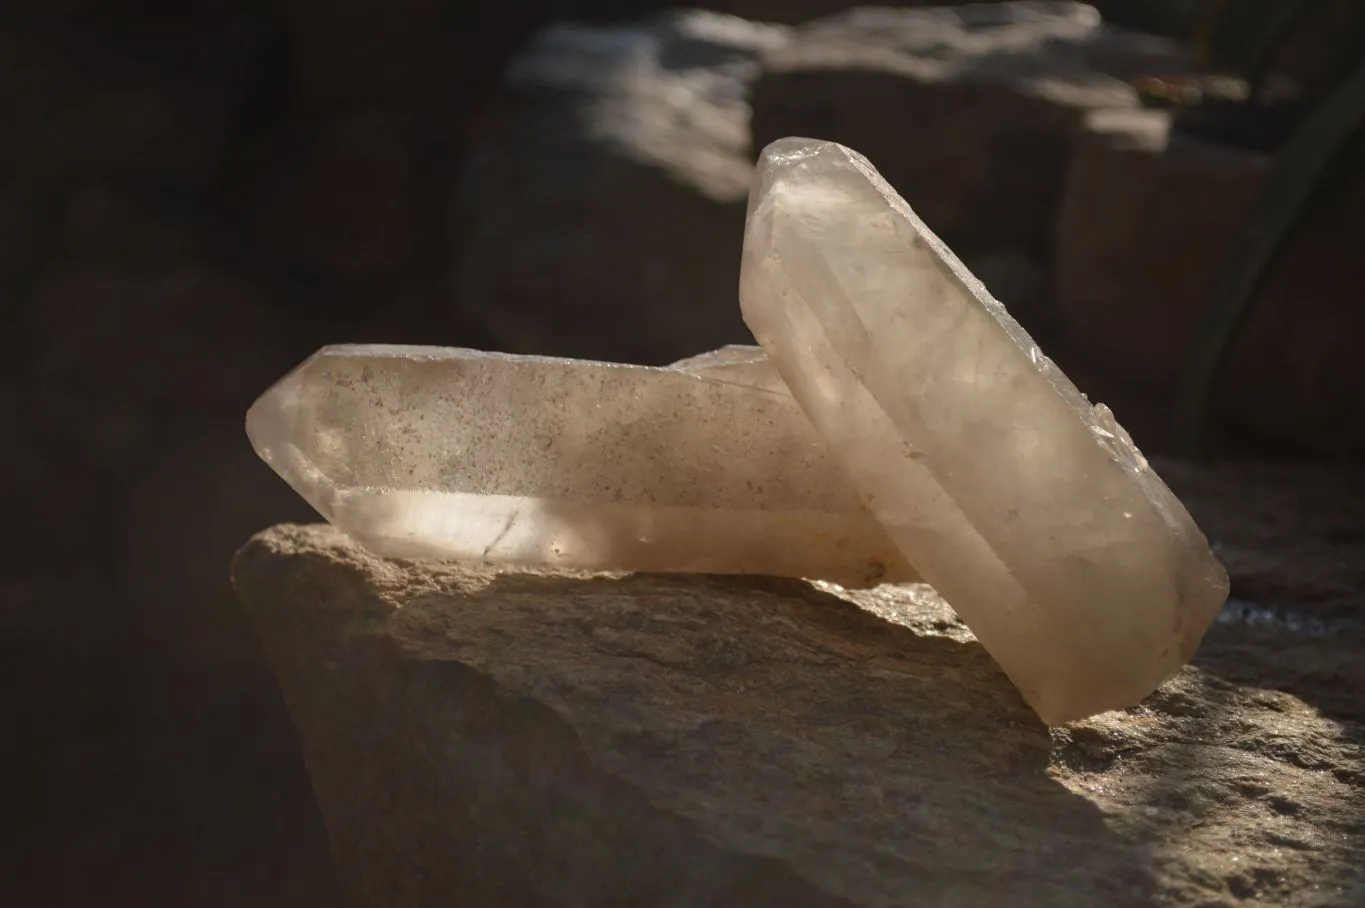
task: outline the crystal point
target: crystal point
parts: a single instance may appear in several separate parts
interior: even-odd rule
[[[454,558],[577,569],[773,574],[830,579],[848,585],[919,579],[857,497],[826,448],[758,348],[731,347],[663,369],[449,349],[350,344],[324,348],[268,390],[247,414],[247,431],[258,454],[326,519],[378,554],[399,558]]]
[[[869,508],[909,561],[947,599],[1044,720],[1054,724],[1140,701],[1189,659],[1227,595],[1228,577],[1183,506],[1147,464],[1107,408],[1092,406],[861,155],[836,143],[784,138],[764,149],[751,193],[741,276],[741,301],[745,321]]]

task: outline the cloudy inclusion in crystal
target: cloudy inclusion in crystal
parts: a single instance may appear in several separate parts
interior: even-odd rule
[[[834,143],[787,138],[764,149],[750,199],[740,298],[746,322],[870,509],[918,571],[949,601],[1045,720],[1059,722],[1138,702],[1188,659],[1227,595],[1227,576],[1184,508],[1152,471],[1106,408],[1096,411],[862,156]]]

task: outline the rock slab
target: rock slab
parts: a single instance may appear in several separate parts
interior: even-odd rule
[[[1075,346],[1114,372],[1163,392],[1171,388],[1190,354],[1201,311],[1209,299],[1210,287],[1273,162],[1265,153],[1218,145],[1183,134],[1164,111],[1093,111],[1078,131],[1056,222],[1055,282],[1062,323]],[[1219,414],[1239,424],[1335,456],[1365,452],[1365,361],[1358,353],[1358,341],[1365,329],[1365,308],[1355,302],[1365,279],[1365,264],[1355,240],[1365,225],[1365,180],[1344,170],[1307,210],[1297,231],[1266,275],[1244,326],[1225,355],[1215,402]]]
[[[1193,64],[1175,45],[1160,38],[1106,26],[1095,9],[1082,3],[1019,1],[913,9],[874,6],[850,10],[801,25],[788,40],[763,51],[763,72],[753,85],[753,142],[756,149],[785,136],[809,136],[849,145],[870,158],[924,220],[958,253],[971,256],[1012,249],[1046,261],[1052,221],[1064,182],[1071,136],[1089,110],[1138,107],[1138,96],[1127,80],[1139,74],[1191,72]]]
[[[500,350],[661,365],[709,348],[749,341],[734,304],[745,199],[752,173],[747,87],[758,76],[760,51],[785,42],[789,29],[696,10],[668,12],[637,22],[611,26],[562,23],[541,30],[508,65],[496,110],[468,157],[452,203],[452,226],[459,252],[452,283],[460,312]]]
[[[1365,737],[1358,716],[1331,718],[1286,692],[1228,679],[1216,659],[1184,671],[1140,707],[1047,732],[969,633],[927,586],[885,587],[859,594],[774,579],[503,573],[452,565],[418,567],[374,558],[326,527],[280,526],[253,538],[233,562],[235,586],[272,660],[297,728],[343,882],[354,904],[885,906],[1052,905],[1356,905],[1365,897],[1365,872],[1355,857],[1364,843]],[[1211,655],[1235,644],[1239,666],[1254,666],[1257,652],[1229,625],[1205,642]]]

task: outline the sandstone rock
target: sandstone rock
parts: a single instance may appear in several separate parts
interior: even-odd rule
[[[754,147],[794,134],[840,142],[865,153],[932,228],[955,250],[965,255],[1019,248],[1041,258],[1048,248],[1053,215],[1063,185],[1070,136],[1090,109],[1136,107],[1136,94],[1125,80],[1143,72],[1189,72],[1193,66],[1174,45],[1158,38],[1104,27],[1093,7],[1071,2],[1004,2],[924,9],[867,8],[850,11],[798,27],[791,41],[764,53],[764,71],[752,90]]]
[[[1161,111],[1094,113],[1079,136],[1057,224],[1055,281],[1065,329],[1079,348],[1117,372],[1167,391],[1177,379],[1212,278],[1272,163],[1265,154],[1209,144],[1172,131],[1169,116]],[[1365,225],[1365,181],[1345,175],[1312,211],[1263,286],[1251,318],[1226,359],[1218,408],[1241,423],[1330,452],[1360,450],[1365,442],[1365,361],[1355,348],[1365,332],[1365,308],[1355,304],[1356,287],[1365,286],[1365,263],[1352,240]]]
[[[680,12],[633,25],[597,27],[562,25],[545,29],[510,66],[505,78],[503,108],[469,156],[452,215],[460,254],[455,283],[458,306],[500,349],[660,365],[700,351],[749,340],[735,305],[745,197],[752,172],[746,88],[758,70],[758,51],[784,42],[786,30],[710,13]]]
[[[280,527],[255,538],[234,561],[234,583],[273,662],[298,729],[343,882],[356,905],[911,905],[1230,905],[1239,899],[1286,906],[1355,905],[1365,895],[1362,715],[1335,718],[1254,679],[1268,643],[1226,624],[1208,638],[1204,667],[1188,668],[1140,708],[1101,716],[1048,735],[963,627],[925,587],[886,587],[850,598],[795,581],[496,573],[452,566],[421,568],[373,559],[328,528]],[[1332,657],[1360,644],[1318,639],[1301,656]],[[1239,684],[1221,674],[1234,662],[1250,678]]]
[[[505,64],[544,23],[569,15],[588,23],[611,23],[635,16],[654,14],[678,5],[662,0],[578,0],[571,4],[549,0],[520,0],[515,4],[455,6],[420,0],[280,0],[291,43],[295,48],[301,91],[305,104],[327,108],[401,104],[439,92],[457,112],[467,113],[481,104]],[[759,22],[797,23],[847,8],[847,0],[712,0],[705,9]],[[935,5],[939,0],[912,0],[902,5]]]

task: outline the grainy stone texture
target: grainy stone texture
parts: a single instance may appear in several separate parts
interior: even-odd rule
[[[1109,111],[1090,114],[1077,138],[1056,228],[1055,282],[1064,329],[1079,347],[1113,371],[1166,390],[1180,373],[1201,309],[1233,235],[1251,206],[1272,163],[1266,154],[1211,144],[1173,132],[1169,115],[1159,111]],[[1365,278],[1365,263],[1354,240],[1365,226],[1365,181],[1343,171],[1312,207],[1281,258],[1267,274],[1250,319],[1228,356],[1217,403],[1221,412],[1240,423],[1332,453],[1365,451],[1365,359],[1358,355],[1358,340],[1365,335],[1365,308],[1355,302]]]
[[[1277,643],[1235,623],[1216,627],[1200,658],[1140,707],[1047,732],[968,632],[926,587],[887,587],[853,596],[791,580],[499,573],[453,566],[418,567],[374,559],[330,528],[281,526],[251,540],[234,562],[234,583],[272,660],[297,727],[344,885],[356,905],[498,904],[506,906],[740,904],[759,906],[1194,905],[1351,906],[1365,897],[1362,709],[1335,717],[1268,683],[1232,681],[1228,668],[1252,677]],[[1324,659],[1350,640],[1311,641]]]
[[[542,31],[511,64],[504,80],[502,105],[469,155],[456,198],[452,225],[461,251],[454,285],[461,309],[500,349],[660,365],[694,353],[748,340],[734,303],[745,196],[752,173],[747,86],[758,73],[758,52],[785,41],[787,29],[692,10],[670,14],[639,24],[615,26],[557,25]]]

